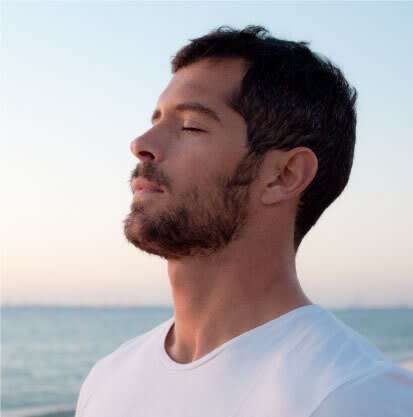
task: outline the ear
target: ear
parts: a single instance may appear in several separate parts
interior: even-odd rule
[[[263,190],[261,194],[261,202],[266,205],[275,204],[285,200],[290,200],[300,195],[311,182],[317,173],[318,165],[318,159],[312,150],[306,147],[297,147],[287,151],[279,150],[271,151],[268,153],[262,173]]]

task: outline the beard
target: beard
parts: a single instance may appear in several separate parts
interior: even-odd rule
[[[256,175],[261,159],[249,152],[243,157],[230,177],[219,176],[207,190],[202,190],[196,186],[191,187],[181,198],[172,203],[164,210],[160,210],[152,215],[145,212],[145,204],[138,201],[131,204],[131,211],[124,221],[124,232],[126,239],[136,247],[148,253],[156,255],[166,259],[178,259],[189,256],[208,256],[222,249],[234,240],[239,239],[246,223],[248,215],[249,188]],[[157,172],[152,162],[144,162],[142,166],[138,165],[132,173],[132,178],[141,176],[157,184],[166,186],[170,190],[170,183],[166,177]]]

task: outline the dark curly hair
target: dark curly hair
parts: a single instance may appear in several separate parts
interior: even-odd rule
[[[324,211],[341,193],[347,184],[352,167],[355,142],[356,119],[355,104],[357,96],[356,90],[348,84],[341,71],[327,59],[311,51],[307,46],[308,42],[296,42],[283,40],[272,37],[264,27],[251,25],[241,30],[236,30],[228,26],[222,26],[199,38],[191,39],[189,44],[180,49],[172,60],[172,73],[204,58],[243,58],[249,65],[238,91],[229,100],[229,106],[239,113],[245,119],[248,129],[248,143],[249,153],[253,155],[260,161],[266,152],[273,149],[288,150],[300,146],[309,147],[318,158],[318,170],[313,180],[301,194],[296,214],[294,234],[294,245],[296,251],[304,236],[316,222]]]

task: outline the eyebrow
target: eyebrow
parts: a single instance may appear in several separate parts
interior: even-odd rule
[[[216,112],[210,108],[200,103],[196,102],[186,102],[175,105],[174,111],[181,112],[190,111],[198,113],[206,116],[221,124],[223,123],[220,118]],[[151,122],[153,123],[160,117],[161,113],[159,109],[156,109],[153,113],[151,117]]]

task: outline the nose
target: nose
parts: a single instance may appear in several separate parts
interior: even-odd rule
[[[153,151],[151,152],[148,148],[147,150],[147,146],[144,146],[143,141],[140,136],[131,141],[130,148],[133,155],[134,155],[142,162],[155,160],[155,156]]]
[[[138,158],[140,162],[161,162],[165,157],[170,147],[172,137],[170,128],[164,123],[158,123],[152,127],[141,135],[135,138],[131,143],[130,148],[132,153]]]
[[[169,136],[164,128],[158,124],[158,125],[153,127],[148,130],[143,134],[135,138],[131,143],[130,147],[133,154],[142,162],[148,161],[159,162],[163,159],[167,144],[166,143],[166,138]]]

